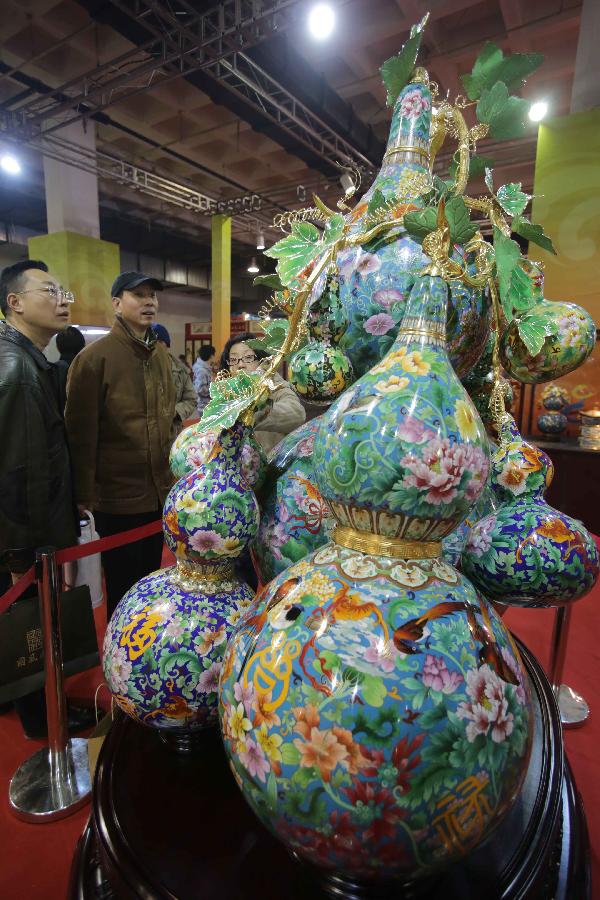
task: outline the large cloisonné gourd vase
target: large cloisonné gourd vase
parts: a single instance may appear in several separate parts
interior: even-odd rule
[[[313,452],[321,471],[317,486],[338,520],[331,541],[277,576],[263,591],[234,632],[225,655],[220,688],[220,720],[227,753],[237,781],[257,816],[293,851],[342,883],[389,881],[409,883],[464,856],[490,833],[517,796],[528,762],[532,717],[529,691],[516,648],[501,621],[465,577],[441,558],[441,539],[477,500],[485,484],[488,466],[485,432],[447,358],[443,337],[446,295],[444,282],[426,277],[414,286],[397,343],[378,371],[362,377],[331,409],[317,435]],[[328,435],[334,435],[347,493],[341,496],[340,479],[327,483]],[[361,475],[350,478],[344,452]]]
[[[340,274],[340,297],[350,325],[339,343],[352,361],[356,376],[360,376],[381,360],[395,339],[411,288],[428,261],[419,243],[412,239],[400,224],[375,236],[368,242],[342,251],[337,258]],[[350,235],[367,232],[371,227],[368,204],[379,194],[387,201],[399,203],[397,215],[422,207],[421,194],[429,189],[431,182],[429,158],[432,100],[428,84],[414,80],[402,90],[395,104],[387,147],[381,169],[370,188],[350,214]],[[451,360],[459,375],[466,374],[479,357],[485,345],[490,326],[490,308],[488,295],[456,281],[450,287],[448,318],[448,347]],[[465,253],[458,245],[454,250],[454,258],[465,266]]]
[[[534,284],[534,296],[537,302],[533,307],[512,321],[502,336],[500,344],[500,354],[503,366],[512,377],[523,383],[540,384],[563,376],[575,370],[587,359],[594,349],[596,337],[596,325],[589,313],[579,305],[572,303],[546,300],[543,296],[543,272],[539,264],[527,260],[525,267]],[[546,335],[543,345],[535,356],[530,353],[519,334],[519,323],[534,331],[540,331]]]
[[[252,547],[253,560],[261,581],[264,585],[293,563],[297,562],[328,541],[334,521],[315,484],[312,457],[315,436],[320,426],[321,416],[306,423],[282,439],[270,453],[267,474],[261,494],[261,517],[258,536]]]
[[[207,462],[219,436],[218,432],[204,430],[200,422],[189,426],[178,435],[171,448],[169,459],[170,468],[176,479],[188,474]],[[266,458],[262,448],[254,436],[253,432],[249,430],[246,434],[241,451],[241,470],[246,480],[254,490],[258,490],[262,485],[266,471]]]
[[[462,559],[461,569],[487,597],[509,605],[536,607],[555,606],[570,604],[588,593],[596,582],[599,572],[598,551],[594,539],[582,523],[551,507],[544,499],[544,492],[551,482],[553,475],[553,463],[542,450],[523,440],[512,418],[507,416],[501,427],[501,444],[492,459],[492,485],[498,500],[497,509],[479,520],[471,529]]]
[[[136,721],[171,734],[176,738],[216,724],[218,681],[226,643],[239,619],[254,598],[253,590],[234,574],[234,562],[257,532],[259,515],[256,500],[241,471],[240,456],[247,429],[238,425],[220,435],[206,464],[178,481],[166,500],[163,519],[165,538],[178,557],[176,565],[150,574],[135,584],[118,603],[106,631],[103,653],[104,676],[118,705]],[[186,749],[184,737],[180,746],[175,739],[174,746]]]

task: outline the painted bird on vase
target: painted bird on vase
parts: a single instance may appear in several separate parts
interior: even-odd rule
[[[261,630],[268,620],[270,614],[281,602],[290,601],[292,595],[297,589],[301,582],[301,578],[296,576],[285,580],[276,590],[273,595],[259,612],[249,616],[237,638],[238,643],[245,635],[249,640],[249,645],[238,674],[238,680],[241,680],[245,668],[250,657],[254,651]],[[267,584],[256,596],[253,606],[259,606],[271,587]]]

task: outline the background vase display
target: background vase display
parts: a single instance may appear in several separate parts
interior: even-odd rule
[[[462,562],[462,570],[487,597],[511,605],[538,607],[570,604],[589,592],[597,579],[599,572],[598,553],[594,539],[580,522],[549,506],[542,495],[553,479],[553,466],[547,455],[537,447],[524,441],[511,417],[507,417],[502,426],[500,446],[492,458],[492,486],[500,503],[495,511],[481,519],[471,528]]]
[[[555,384],[549,384],[543,390],[541,396],[542,404],[545,410],[537,419],[537,425],[540,431],[544,434],[555,436],[561,435],[567,427],[568,423],[567,416],[561,411],[568,402],[569,398],[568,392],[560,386]]]
[[[240,469],[241,448],[247,436],[247,427],[238,425],[224,432],[213,446],[207,462],[175,483],[165,503],[163,521],[166,542],[178,557],[176,566],[156,572],[140,580],[121,600],[109,622],[104,643],[103,660],[105,679],[119,706],[138,722],[161,730],[177,749],[189,749],[193,733],[216,724],[218,680],[226,642],[241,614],[255,597],[251,588],[234,576],[234,561],[256,535],[258,524],[257,502]]]
[[[307,325],[309,338],[307,344],[295,353],[289,364],[289,381],[302,399],[310,403],[327,406],[342,393],[354,380],[353,366],[347,354],[340,348],[339,343],[349,323],[339,297],[339,277],[336,271],[327,275],[324,288],[310,306]]]
[[[340,297],[350,325],[339,343],[350,357],[356,375],[360,376],[381,360],[394,342],[411,288],[428,261],[419,243],[409,236],[400,222],[398,227],[364,245],[344,250],[337,258],[340,275]],[[399,204],[398,215],[422,205],[420,196],[431,182],[429,159],[432,99],[428,85],[416,80],[402,90],[395,104],[387,147],[382,166],[372,185],[351,213],[351,234],[368,229],[369,205],[377,195]],[[485,345],[490,325],[490,309],[487,294],[456,281],[451,284],[448,308],[448,346],[451,360],[458,374],[466,374],[479,357]],[[464,251],[456,246],[454,253],[457,260],[464,261]]]
[[[425,276],[415,283],[395,346],[383,361],[348,390],[324,418],[313,447],[319,488],[338,521],[331,541],[285,571],[264,589],[229,641],[221,679],[220,716],[225,745],[237,780],[258,817],[301,857],[335,874],[336,883],[396,879],[409,882],[463,856],[495,827],[517,796],[527,765],[531,731],[530,697],[518,654],[503,624],[465,577],[441,559],[440,539],[464,516],[483,491],[488,467],[486,433],[447,357],[444,340],[447,289],[442,279]],[[474,801],[477,811],[460,835],[451,827],[452,818]]]

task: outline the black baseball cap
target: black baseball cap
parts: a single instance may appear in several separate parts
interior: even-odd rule
[[[133,290],[140,285],[144,283],[148,283],[156,290],[162,290],[163,286],[162,282],[154,277],[146,275],[142,273],[133,271],[134,272],[124,272],[118,275],[112,284],[111,293],[111,297],[116,297],[124,290]]]

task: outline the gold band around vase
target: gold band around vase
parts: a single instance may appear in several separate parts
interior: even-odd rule
[[[419,147],[406,145],[396,145],[385,152],[382,162],[384,162],[393,155],[400,153],[411,153],[419,156],[425,160],[426,164],[429,164],[429,152]]]
[[[332,535],[334,542],[346,548],[366,553],[399,559],[425,559],[442,557],[442,543],[435,541],[412,541],[360,531],[344,526],[336,525]]]

